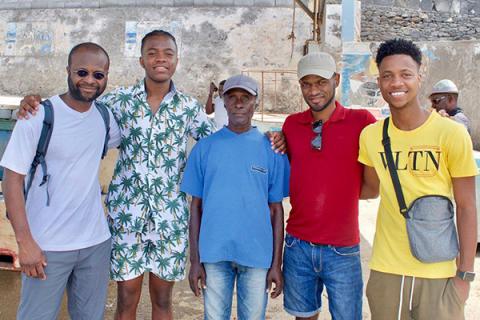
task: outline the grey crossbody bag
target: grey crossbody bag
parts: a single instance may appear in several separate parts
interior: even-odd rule
[[[395,191],[400,210],[406,221],[406,226],[410,248],[412,255],[421,262],[430,263],[453,260],[457,257],[459,251],[459,247],[456,227],[454,221],[454,207],[452,201],[447,197],[440,195],[428,195],[417,198],[407,207],[397,172],[395,167],[391,149],[391,144],[388,132],[389,118],[386,118],[383,126],[383,135],[382,143],[384,147],[387,164]]]

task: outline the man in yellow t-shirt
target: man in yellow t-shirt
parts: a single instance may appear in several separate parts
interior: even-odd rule
[[[429,112],[421,107],[418,97],[420,78],[421,52],[413,42],[395,38],[380,44],[376,59],[379,70],[378,83],[383,97],[389,105],[391,116],[388,132],[391,142],[392,154],[407,206],[420,196],[429,195],[443,195],[455,200],[460,251],[456,265],[455,260],[436,263],[425,263],[418,260],[411,253],[407,236],[405,219],[401,214],[386,160],[382,139],[383,120],[364,128],[360,138],[359,161],[365,165],[362,198],[376,197],[380,191],[381,200],[378,215],[372,257],[370,264],[371,272],[367,288],[367,295],[373,320],[404,319],[464,319],[463,306],[468,297],[470,282],[474,279],[473,267],[476,248],[476,231],[475,178],[478,170],[474,161],[472,143],[469,135],[463,126],[440,116],[435,111]]]

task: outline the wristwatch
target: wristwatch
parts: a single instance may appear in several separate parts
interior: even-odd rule
[[[464,271],[457,270],[456,276],[462,280],[470,282],[474,281],[475,275],[475,273],[474,272]]]

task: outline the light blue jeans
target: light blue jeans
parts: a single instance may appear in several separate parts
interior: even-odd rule
[[[265,315],[267,302],[266,283],[267,269],[246,267],[232,262],[223,261],[216,263],[203,263],[206,273],[206,284],[207,288],[203,290],[204,298],[204,306],[205,320],[229,320],[231,313],[232,299],[235,282],[236,279],[237,299],[237,315],[239,320],[260,320],[265,319]]]

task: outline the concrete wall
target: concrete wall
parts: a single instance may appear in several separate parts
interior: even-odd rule
[[[295,39],[291,40],[293,11],[289,8],[182,8],[178,7],[152,8],[123,8],[75,9],[21,10],[0,10],[0,72],[3,76],[0,81],[0,95],[22,96],[35,91],[46,97],[66,90],[66,75],[65,68],[70,47],[80,42],[91,41],[101,44],[109,53],[112,59],[110,74],[109,88],[132,84],[143,77],[143,71],[138,62],[140,40],[145,33],[158,27],[171,31],[178,40],[180,62],[174,79],[181,89],[205,101],[210,81],[218,81],[245,70],[296,69],[296,64],[302,53],[305,42],[310,36],[311,21],[300,9],[296,11],[296,21],[293,31]],[[293,76],[277,78],[278,101],[283,103],[280,110],[287,111],[298,106],[298,85],[290,85]],[[260,73],[251,73],[256,77],[260,77]],[[291,95],[297,95],[293,102]]]
[[[264,73],[266,100],[265,105],[267,110],[287,113],[297,111],[303,107],[295,74],[287,71],[296,69],[296,63],[302,54],[305,41],[311,37],[311,21],[301,10],[296,10],[295,24],[292,29],[293,10],[289,8],[230,7],[188,8],[173,7],[155,8],[128,7],[124,8],[21,10],[0,10],[0,71],[3,76],[0,80],[0,95],[22,96],[32,92],[47,96],[66,90],[65,69],[68,52],[73,45],[85,41],[97,42],[106,48],[112,59],[109,88],[132,84],[143,77],[143,71],[138,63],[139,42],[144,33],[155,28],[163,28],[172,32],[178,39],[180,62],[174,79],[181,89],[205,101],[210,80],[217,82],[230,75],[249,70],[251,75],[261,80],[260,70],[285,70],[274,77],[272,73]],[[422,102],[428,105],[426,98],[432,85],[441,78],[451,78],[461,89],[460,104],[473,121],[475,145],[480,148],[480,122],[477,104],[480,98],[477,82],[480,71],[480,41],[462,41],[420,42],[425,57]],[[337,11],[329,15],[333,22],[329,43],[323,46],[337,57],[342,74],[342,82],[337,94],[344,104],[380,107],[384,106],[376,86],[376,68],[372,58],[377,46],[377,42],[361,42],[343,43],[334,37],[340,37],[338,22],[342,20]],[[276,97],[271,94],[275,86],[278,93]],[[272,110],[272,101],[276,101],[277,108]]]
[[[71,0],[73,1],[63,0],[0,0],[0,9],[37,9],[60,8],[94,8],[117,7],[121,6],[128,7],[155,6],[153,7],[186,7],[203,7],[207,6],[230,7],[234,6],[241,7],[291,7],[293,4],[293,0]]]

